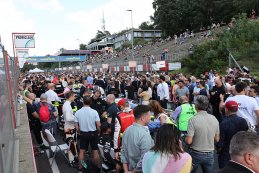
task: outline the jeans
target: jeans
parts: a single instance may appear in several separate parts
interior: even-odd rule
[[[214,151],[208,152],[202,152],[196,151],[190,148],[189,153],[192,157],[192,161],[193,171],[192,169],[191,173],[196,173],[198,169],[199,165],[201,166],[203,173],[209,173],[213,172],[214,158]]]
[[[38,119],[30,121],[30,126],[35,136],[36,140],[39,145],[43,143],[43,142],[40,131],[42,130],[42,127],[40,121]]]
[[[162,100],[160,100],[160,102],[161,106],[165,109],[167,109],[167,106],[168,100],[164,99]]]

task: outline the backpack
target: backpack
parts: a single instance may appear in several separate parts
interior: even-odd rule
[[[49,121],[50,120],[50,116],[49,105],[48,104],[44,105],[41,103],[40,102],[39,117],[39,118],[41,122],[45,122],[45,123]]]

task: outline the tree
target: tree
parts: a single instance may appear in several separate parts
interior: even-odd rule
[[[153,24],[152,24],[148,21],[144,21],[146,22],[142,22],[139,27],[139,29],[146,30],[154,30],[155,29]]]
[[[103,31],[97,30],[97,32],[95,36],[95,38],[91,39],[89,43],[90,44],[94,42],[99,40],[101,38],[105,36],[110,36],[111,35],[109,31]]]
[[[153,5],[154,11],[154,15],[150,17],[153,22],[154,20],[154,25],[162,29],[163,35],[167,36],[182,32],[188,29],[192,30],[197,31],[202,27],[211,26],[212,23],[217,23],[222,21],[226,23],[230,22],[231,18],[241,13],[245,13],[250,14],[253,8],[258,14],[259,10],[259,0],[252,0],[248,1],[238,0],[154,0]]]
[[[26,72],[30,70],[35,68],[36,67],[32,64],[25,63],[22,69],[21,70],[22,72]]]
[[[86,44],[82,44],[81,42],[80,46],[80,50],[87,50],[87,45]]]

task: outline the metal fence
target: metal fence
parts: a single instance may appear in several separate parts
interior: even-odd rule
[[[15,61],[9,57],[3,47],[0,43],[0,173],[8,173],[12,172],[14,151],[15,136],[14,131],[16,127],[15,115],[17,111],[17,105],[15,101],[16,99],[16,95],[18,88],[18,82],[19,68],[15,65]]]

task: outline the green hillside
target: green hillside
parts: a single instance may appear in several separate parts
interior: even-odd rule
[[[259,21],[257,20],[250,20],[245,17],[247,15],[241,15],[239,19],[235,21],[234,26],[229,30],[226,29],[221,31],[214,40],[204,43],[198,46],[194,49],[194,53],[183,60],[184,67],[190,70],[188,71],[195,74],[200,74],[205,71],[212,69],[215,69],[222,72],[225,72],[225,70],[228,65],[228,54],[227,48],[229,49],[240,65],[244,65],[248,67],[253,74],[259,75]]]

